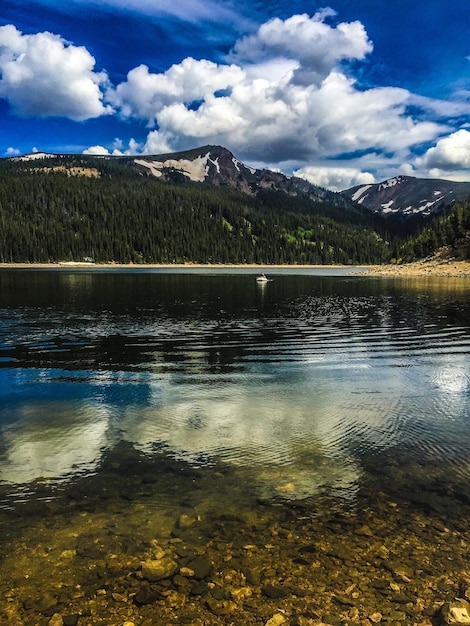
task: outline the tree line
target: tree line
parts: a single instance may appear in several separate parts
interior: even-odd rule
[[[71,175],[62,166],[84,165],[78,158],[55,157],[40,166],[35,161],[22,163],[5,160],[0,164],[0,262],[45,262],[94,260],[99,263],[216,263],[361,264],[386,262],[390,257],[391,247],[388,236],[359,211],[270,190],[251,196],[223,187],[211,187],[199,184],[173,184],[137,173],[125,162],[101,159],[86,159],[86,167],[96,167],[99,176]]]

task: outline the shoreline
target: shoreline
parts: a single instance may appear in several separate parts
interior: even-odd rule
[[[300,269],[304,270],[313,269],[322,269],[329,270],[336,269],[345,270],[350,269],[352,273],[359,269],[362,276],[394,277],[406,278],[427,276],[434,277],[447,277],[470,278],[470,260],[458,260],[430,259],[404,264],[370,265],[344,265],[340,264],[330,265],[288,264],[208,264],[199,263],[173,264],[169,263],[155,264],[129,264],[109,263],[67,262],[39,263],[0,263],[0,269],[73,269],[77,268],[102,269],[182,269],[190,270],[197,269],[250,269],[267,272],[274,270]]]
[[[76,268],[105,269],[185,269],[189,270],[194,269],[250,269],[262,271],[266,271],[280,269],[349,269],[352,271],[359,269],[367,270],[372,267],[369,265],[344,265],[340,264],[324,265],[298,264],[242,264],[192,263],[169,263],[141,264],[99,263],[77,262],[52,262],[50,263],[0,263],[0,269],[51,269],[68,268],[72,269]]]
[[[365,275],[383,277],[414,278],[412,277],[429,277],[466,278],[470,278],[470,261],[433,259],[414,262],[401,265],[394,265],[372,266],[360,275]]]

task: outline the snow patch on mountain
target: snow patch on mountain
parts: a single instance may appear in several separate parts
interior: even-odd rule
[[[417,212],[421,212],[425,214],[430,214],[429,208],[430,209],[439,201],[439,197],[438,199],[431,201],[426,200],[422,200],[422,204],[420,206],[417,210]]]
[[[209,155],[207,155],[208,159],[208,161],[214,165],[216,169],[218,174],[220,174],[220,170],[219,157],[216,157],[215,160],[210,159]]]
[[[240,165],[243,168],[248,169],[253,176],[257,172],[256,168],[252,168],[248,166],[247,166],[234,157],[232,157],[232,161],[236,170],[241,173]]]
[[[364,194],[374,185],[367,185],[360,188],[353,194],[352,199],[354,201],[356,201],[360,204],[364,199]]]
[[[176,159],[170,159],[163,161],[149,161],[142,159],[135,159],[134,162],[138,165],[145,167],[156,177],[161,177],[163,169],[169,168],[177,170],[194,182],[203,182],[206,178],[208,174],[208,162],[211,162],[216,167],[218,172],[220,172],[220,167],[218,162],[218,158],[214,161],[210,159],[210,151],[206,154],[198,157],[192,160],[184,159],[174,160]]]
[[[393,187],[405,181],[405,178],[401,176],[397,176],[397,177],[392,178],[385,181],[381,183],[379,183],[378,188],[379,191],[385,189]]]
[[[53,158],[58,155],[42,152],[35,152],[16,157],[12,158],[12,161],[28,161],[49,158]]]
[[[164,168],[164,163],[159,161],[150,161],[135,159],[135,164],[145,167],[150,170],[151,174],[156,177],[162,177],[162,172],[160,171]]]

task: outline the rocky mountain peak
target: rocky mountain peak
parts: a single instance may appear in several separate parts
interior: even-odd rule
[[[389,218],[407,219],[411,217],[427,218],[433,215],[441,213],[455,202],[465,200],[470,194],[470,182],[459,182],[437,179],[425,179],[400,175],[375,184],[363,185],[356,186],[343,192],[354,201],[373,212]]]

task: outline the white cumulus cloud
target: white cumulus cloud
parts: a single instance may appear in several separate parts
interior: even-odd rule
[[[157,130],[153,130],[147,135],[147,139],[142,151],[145,154],[163,154],[167,153],[172,152],[173,148],[169,141],[171,138],[166,136],[162,133]]]
[[[95,59],[84,47],[78,47],[68,43],[59,36],[48,32],[43,32],[30,35],[23,34],[12,25],[0,26],[0,98],[7,100],[15,113],[24,116],[61,116],[76,120],[84,120],[98,117],[111,111],[103,102],[102,88],[108,79],[104,73],[94,71]]]
[[[434,146],[430,148],[421,156],[416,158],[413,163],[413,167],[415,175],[428,177],[449,179],[457,181],[468,181],[470,178],[470,132],[464,128],[439,139]]]
[[[470,169],[470,132],[464,129],[462,129],[439,140],[434,147],[430,148],[425,154],[423,158],[424,164],[430,168],[438,168],[441,170],[451,170],[457,167],[461,169]]]
[[[203,99],[220,90],[224,90],[243,81],[244,73],[240,67],[233,65],[219,65],[207,60],[198,60],[188,57],[180,63],[169,68],[166,72],[158,74],[151,73],[146,65],[140,65],[129,72],[126,81],[117,86],[115,90],[109,92],[109,100],[119,107],[123,117],[136,117],[145,119],[152,124],[163,108],[176,102],[190,103],[194,101]]]
[[[144,146],[133,139],[130,139],[127,149],[124,145],[124,142],[118,138],[113,141],[112,150],[111,150],[101,145],[90,146],[81,153],[85,154],[99,156],[103,156],[112,155],[116,156],[129,155],[135,155],[140,154],[144,151],[145,153]]]
[[[354,81],[338,71],[332,71],[319,86],[289,83],[281,85],[267,78],[258,78],[241,82],[233,86],[229,94],[220,96],[214,93],[208,93],[196,108],[179,98],[160,108],[155,117],[158,124],[158,138],[167,148],[178,149],[204,143],[214,143],[228,146],[243,158],[280,164],[286,161],[307,162],[312,159],[327,158],[340,154],[366,150],[407,151],[410,146],[432,140],[443,130],[442,126],[432,122],[415,120],[406,114],[406,110],[409,94],[406,90],[394,88],[378,88],[361,91],[356,88]]]
[[[350,167],[318,166],[306,166],[294,172],[294,175],[307,180],[316,185],[335,191],[341,191],[359,185],[363,185],[372,184],[376,182],[374,175],[369,172],[365,172],[355,168]]]
[[[105,156],[110,154],[109,150],[106,148],[100,145],[93,145],[95,146],[91,146],[83,151],[83,154],[98,156]]]
[[[324,19],[332,13],[328,11],[322,11],[310,17],[306,14],[292,16],[285,20],[274,18],[260,27],[257,33],[248,36],[235,43],[233,57],[237,60],[251,62],[274,57],[296,59],[300,67],[294,72],[295,81],[303,84],[310,83],[316,79],[323,79],[341,60],[355,60],[362,59],[374,49],[361,22],[341,23],[334,27],[325,23]]]

